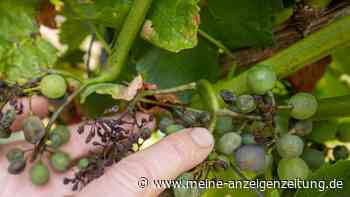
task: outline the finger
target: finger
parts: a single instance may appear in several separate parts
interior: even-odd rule
[[[38,116],[41,118],[43,118],[47,116],[48,114],[49,103],[47,99],[45,97],[39,96],[32,96],[31,101],[31,106],[33,114]],[[16,118],[12,124],[10,129],[13,131],[17,131],[21,129],[21,125],[23,120],[29,115],[30,109],[29,104],[30,106],[30,99],[28,98],[20,98],[17,102],[23,105],[23,110],[21,114],[16,116]],[[8,106],[5,107],[5,108],[6,109]]]
[[[163,189],[152,187],[152,180],[174,179],[184,172],[189,170],[203,161],[211,151],[214,144],[214,140],[211,134],[206,129],[200,128],[194,128],[192,129],[187,129],[169,136],[145,150],[137,153],[126,158],[110,169],[105,174],[103,178],[95,180],[82,191],[81,196],[96,196],[99,194],[103,193],[105,197],[110,197],[115,196],[116,189],[120,196],[142,197],[157,196]],[[142,177],[146,177],[149,181],[150,185],[144,189],[138,187],[138,181]],[[98,193],[96,192],[96,188],[99,188]]]

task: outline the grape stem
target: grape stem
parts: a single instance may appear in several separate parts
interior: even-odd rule
[[[173,107],[179,109],[185,109],[189,111],[191,111],[197,113],[202,113],[207,112],[201,110],[188,107],[187,107],[180,105],[171,104],[163,103],[148,99],[144,98],[139,98],[138,101],[145,103],[157,105],[165,107]]]
[[[220,49],[227,55],[232,58],[235,59],[235,57],[228,48],[219,41],[214,38],[210,35],[204,31],[200,29],[198,31],[199,35],[206,39]]]
[[[162,94],[166,94],[175,93],[188,90],[192,90],[196,89],[196,84],[197,83],[194,82],[186,84],[171,88],[167,89],[161,89],[151,90],[147,90],[142,93],[142,96],[149,96]]]
[[[243,114],[232,111],[228,109],[224,109],[226,108],[222,109],[221,108],[218,112],[217,110],[217,115],[222,116],[230,116],[236,118],[246,119],[253,120],[262,120],[262,118],[260,116],[248,115]]]

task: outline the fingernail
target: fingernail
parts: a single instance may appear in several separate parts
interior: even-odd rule
[[[205,148],[212,146],[214,144],[214,140],[212,135],[211,134],[207,129],[201,128],[194,128],[191,132],[191,136],[194,142],[199,146]]]

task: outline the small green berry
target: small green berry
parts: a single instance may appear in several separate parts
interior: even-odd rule
[[[254,135],[253,135],[250,133],[246,133],[242,134],[242,143],[245,145],[252,144],[256,144],[255,138]]]
[[[311,169],[315,170],[321,167],[325,162],[325,156],[323,152],[315,149],[310,148],[306,148],[303,153],[301,157],[307,164]]]
[[[297,122],[296,122],[294,126],[295,134],[299,136],[304,136],[308,135],[312,132],[313,126],[313,124],[311,120],[302,120]]]
[[[286,158],[291,158],[298,157],[302,154],[304,146],[304,144],[303,140],[299,137],[295,135],[287,134],[285,134],[278,140],[276,146],[277,150],[281,157]]]
[[[222,153],[226,155],[230,155],[231,154],[240,146],[241,146],[242,140],[241,136],[234,132],[230,132],[225,134],[219,139],[217,146],[217,150]]]
[[[18,160],[24,160],[24,151],[18,148],[14,148],[10,150],[9,150],[7,154],[6,155],[7,160],[10,162]]]
[[[31,180],[31,181],[34,185],[41,186],[47,184],[49,180],[50,174],[48,167],[41,162],[37,162],[39,163],[34,164],[31,168],[29,172]]]
[[[57,99],[65,95],[67,88],[67,86],[64,78],[59,75],[53,74],[46,76],[41,80],[40,85],[40,89],[42,94],[47,97],[51,99]]]
[[[180,131],[181,130],[185,128],[181,125],[179,124],[172,124],[168,126],[167,126],[165,130],[165,133],[169,135],[176,132]]]
[[[233,124],[232,117],[226,116],[222,116],[218,117],[215,127],[215,131],[220,134],[222,134],[232,131],[234,127],[233,128]]]
[[[29,116],[23,121],[22,126],[23,131],[26,141],[32,144],[36,144],[37,143],[44,137],[45,133],[45,129],[44,125],[38,116]]]
[[[290,113],[293,118],[301,120],[307,119],[311,117],[316,113],[318,106],[318,104],[316,98],[312,95],[308,93],[299,93],[295,95],[291,97],[291,98],[289,101],[289,105],[293,106]]]
[[[243,113],[249,113],[255,110],[256,108],[256,102],[254,97],[250,95],[242,95],[237,98],[236,103],[237,108]]]
[[[47,141],[47,145],[48,145],[53,148],[55,149],[59,148],[62,144],[62,142],[61,135],[57,133],[50,133],[49,137],[49,141]]]
[[[78,164],[78,168],[81,170],[85,169],[89,166],[89,162],[90,163],[88,158],[83,158],[79,160]]]
[[[290,159],[284,158],[279,162],[277,171],[280,180],[290,180],[301,179],[301,180],[305,179],[309,176],[310,172],[310,170],[305,161],[297,157],[298,158],[292,158]]]
[[[61,152],[57,152],[53,154],[50,159],[51,164],[55,170],[60,171],[58,172],[63,172],[67,170],[71,162],[71,158],[70,157],[67,153]]]
[[[263,65],[260,65],[253,68],[249,71],[248,70],[247,81],[248,85],[252,91],[256,94],[261,95],[265,94],[266,92],[270,90],[274,87],[277,80],[276,74],[275,73],[272,69],[268,67]]]

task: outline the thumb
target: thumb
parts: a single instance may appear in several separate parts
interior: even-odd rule
[[[211,151],[214,145],[214,139],[207,129],[201,128],[194,128],[190,129],[186,129],[180,132],[170,135],[159,142],[144,150],[134,154],[124,159],[107,171],[105,175],[100,179],[94,181],[82,191],[81,196],[97,196],[102,193],[104,197],[115,196],[116,192],[121,196],[142,197],[156,196],[162,192],[165,188],[155,188],[151,181],[156,180],[169,180],[174,179],[182,173],[191,169],[203,161]],[[144,188],[139,188],[138,183],[141,177],[147,178],[149,185]],[[96,188],[98,188],[98,192],[97,194]]]

